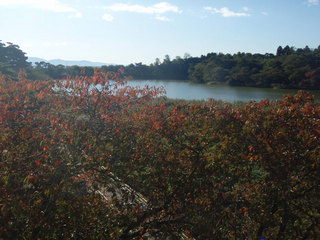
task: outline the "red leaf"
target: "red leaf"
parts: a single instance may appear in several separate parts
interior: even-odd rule
[[[124,68],[119,68],[118,71],[119,73],[123,74],[124,72]]]

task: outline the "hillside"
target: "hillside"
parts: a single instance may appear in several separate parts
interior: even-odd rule
[[[110,65],[110,63],[95,62],[84,60],[71,60],[57,59],[47,60],[42,58],[32,57],[28,57],[28,59],[27,61],[32,63],[33,65],[37,62],[46,62],[56,66],[58,65],[71,66],[75,66],[75,65],[83,67],[87,66],[92,67],[100,67],[104,65]]]

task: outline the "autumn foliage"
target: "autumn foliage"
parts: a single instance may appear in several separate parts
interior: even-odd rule
[[[139,89],[127,86],[121,69],[116,73],[104,73],[97,70],[93,77],[70,77],[57,81],[29,81],[22,73],[18,82],[2,77],[0,84],[0,239],[22,238],[27,239],[137,239],[150,236],[161,238],[169,236],[176,238],[183,236],[199,239],[315,239],[320,237],[319,221],[320,217],[320,108],[307,93],[301,92],[295,96],[287,96],[279,101],[250,102],[242,107],[210,101],[194,104],[183,102],[175,103],[158,96],[163,93],[162,89],[149,88]],[[110,196],[106,198],[99,194],[105,187]],[[141,193],[146,200],[146,204],[137,200]],[[128,192],[124,189],[126,183],[135,191]]]

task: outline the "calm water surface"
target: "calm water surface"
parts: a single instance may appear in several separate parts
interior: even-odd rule
[[[231,102],[238,101],[247,101],[252,100],[259,101],[266,98],[270,100],[274,100],[281,99],[283,95],[291,94],[292,95],[296,94],[298,90],[273,89],[242,87],[218,86],[207,85],[201,84],[196,84],[185,81],[169,80],[129,80],[128,85],[132,86],[136,86],[143,87],[146,85],[158,87],[162,87],[163,86],[166,91],[166,97],[175,99],[196,100],[206,100],[209,98]],[[320,91],[310,91],[315,97],[318,102],[320,101]]]

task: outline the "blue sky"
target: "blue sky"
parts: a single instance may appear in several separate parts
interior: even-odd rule
[[[166,0],[61,0],[0,0],[0,40],[17,44],[29,57],[39,57],[47,59],[87,60],[121,64],[127,64],[141,62],[148,64],[152,63],[158,57],[161,61],[167,53],[172,58],[188,53],[193,56],[198,56],[213,52],[234,53],[238,52],[265,53],[274,53],[279,45],[316,48],[320,45],[320,0]]]

